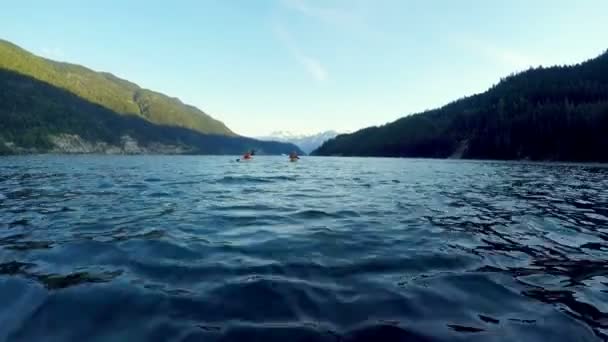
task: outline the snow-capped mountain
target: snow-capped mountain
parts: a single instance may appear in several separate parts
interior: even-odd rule
[[[333,138],[340,133],[333,131],[328,131],[316,134],[309,135],[303,134],[295,134],[291,132],[285,131],[276,131],[271,133],[267,136],[257,138],[263,140],[268,140],[293,143],[298,146],[304,152],[308,154],[310,153],[320,146],[326,141]]]

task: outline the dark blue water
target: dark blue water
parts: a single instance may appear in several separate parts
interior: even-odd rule
[[[37,156],[0,158],[0,341],[510,341],[594,341],[606,339],[608,327],[608,166],[419,160],[306,158],[297,163],[289,163],[282,157],[259,157],[251,163],[236,163],[232,157],[170,157]]]

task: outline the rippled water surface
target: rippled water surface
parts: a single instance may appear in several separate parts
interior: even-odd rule
[[[236,163],[232,157],[159,157],[35,156],[0,158],[0,341],[352,341],[602,341],[608,334],[608,166],[390,159],[306,158],[294,164],[277,157],[257,157],[254,162]]]

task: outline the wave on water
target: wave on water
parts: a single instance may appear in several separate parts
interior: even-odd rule
[[[608,168],[600,165],[482,162],[401,159],[305,158],[295,167],[280,158],[260,157],[253,163],[236,166],[230,157],[182,157],[33,156],[0,158],[0,341],[118,341],[242,341],[595,341],[608,340]]]
[[[239,184],[262,183],[269,183],[285,181],[295,181],[298,179],[293,176],[268,176],[264,177],[242,176],[225,176],[216,181],[222,184]]]

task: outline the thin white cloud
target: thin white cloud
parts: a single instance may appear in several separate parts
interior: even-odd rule
[[[65,54],[63,50],[61,48],[57,47],[42,47],[40,50],[40,54],[44,57],[52,59],[63,59],[65,58]]]
[[[496,63],[508,68],[515,70],[522,70],[534,66],[538,66],[539,64],[538,60],[532,56],[521,52],[515,49],[498,45],[493,43],[471,38],[461,38],[456,41],[464,47],[493,61]]]
[[[309,57],[302,55],[296,56],[305,67],[308,71],[316,80],[321,81],[325,81],[328,77],[325,68],[321,65],[319,61]]]
[[[491,45],[483,46],[483,51],[486,55],[495,60],[506,66],[511,67],[517,69],[524,69],[533,66],[538,65],[534,58],[528,55],[522,53],[513,49],[499,47]]]
[[[311,77],[320,82],[324,81],[328,79],[328,74],[325,68],[320,61],[304,53],[296,43],[290,34],[282,27],[279,26],[274,29],[276,35],[281,42],[288,50],[297,62],[300,63]]]
[[[369,23],[375,12],[375,2],[364,0],[350,0],[332,4],[327,1],[297,0],[280,0],[281,8],[318,22],[326,26],[335,33],[344,34],[348,35],[349,39],[356,39],[366,44],[366,42],[372,42],[387,41],[387,35],[383,32],[379,31],[379,28]],[[338,4],[342,6],[335,6]]]
[[[358,15],[352,10],[352,6],[350,10],[333,7],[313,5],[311,2],[304,0],[283,0],[282,2],[285,7],[296,11],[302,14],[325,22],[330,24],[339,25],[351,25],[358,20]]]

